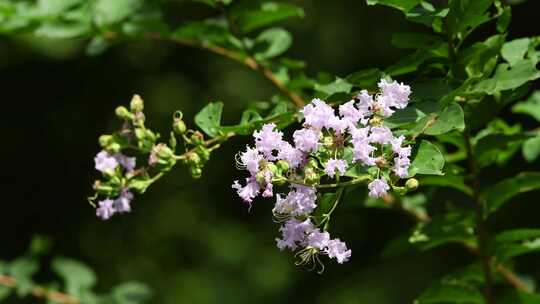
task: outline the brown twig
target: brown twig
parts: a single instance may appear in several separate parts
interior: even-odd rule
[[[59,304],[81,304],[80,300],[70,295],[56,291],[50,290],[44,287],[36,285],[32,287],[31,294],[36,297],[49,300],[55,302]],[[0,275],[0,285],[10,288],[17,288],[17,281],[14,277],[4,275]]]
[[[302,107],[306,104],[301,96],[287,88],[277,77],[270,68],[261,65],[254,57],[242,55],[222,47],[210,44],[202,43],[192,40],[176,37],[166,37],[159,33],[148,33],[144,36],[148,39],[155,40],[168,41],[187,46],[201,48],[243,64],[251,69],[259,72],[292,101],[296,107]],[[115,32],[109,32],[103,35],[108,39],[118,39],[119,34]]]

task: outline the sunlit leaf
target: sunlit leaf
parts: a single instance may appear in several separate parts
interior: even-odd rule
[[[515,104],[512,108],[512,112],[517,113],[523,114],[527,114],[531,116],[540,122],[540,91],[536,91],[525,101],[523,101]]]
[[[199,128],[200,128],[208,135],[212,137],[217,136],[220,129],[223,104],[222,102],[213,102],[215,103],[210,103],[201,110],[195,117],[195,122]]]
[[[439,149],[433,144],[426,140],[422,140],[416,153],[413,157],[412,163],[409,169],[409,176],[411,177],[417,174],[439,175],[443,174],[442,170],[444,166],[444,158]]]

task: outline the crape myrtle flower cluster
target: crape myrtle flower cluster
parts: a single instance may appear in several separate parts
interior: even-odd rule
[[[292,135],[292,143],[285,140],[282,132],[276,129],[276,124],[266,124],[253,133],[254,145],[237,154],[237,168],[248,170],[249,174],[244,183],[235,180],[232,186],[243,201],[251,206],[254,199],[259,195],[269,198],[275,196],[274,216],[282,225],[280,229],[281,237],[276,239],[279,249],[295,251],[301,262],[312,261],[320,263],[318,255],[326,255],[340,263],[348,261],[351,256],[351,250],[340,239],[332,239],[327,231],[329,218],[334,208],[320,216],[317,215],[318,202],[323,194],[320,190],[343,187],[358,182],[369,182],[367,186],[371,197],[378,198],[383,197],[392,188],[400,188],[397,184],[399,180],[407,177],[410,163],[411,147],[404,144],[405,136],[395,136],[391,130],[384,125],[384,119],[391,116],[397,110],[407,107],[411,91],[409,86],[395,82],[389,82],[383,79],[378,83],[379,91],[376,95],[363,90],[351,100],[338,106],[337,111],[324,101],[319,99],[314,99],[300,111],[303,117],[302,128],[295,131]],[[288,194],[274,194],[274,186],[288,185]],[[361,177],[348,171],[364,172]]]
[[[160,135],[145,126],[144,101],[136,94],[131,101],[129,110],[125,107],[121,106],[116,109],[115,115],[123,121],[122,129],[115,133],[100,136],[99,141],[102,150],[94,157],[95,169],[101,173],[101,179],[96,181],[93,186],[96,193],[93,197],[89,198],[91,204],[96,207],[96,216],[101,219],[106,220],[117,214],[130,212],[134,193],[144,193],[150,185],[168,171],[179,161],[188,166],[193,177],[198,178],[202,173],[202,166],[208,161],[211,151],[219,142],[212,147],[207,148],[202,133],[192,130],[188,130],[182,119],[182,114],[179,110],[174,114],[173,119],[172,129],[168,143],[157,143]],[[177,137],[182,139],[186,152],[182,155],[175,155]],[[100,196],[105,198],[94,203]]]

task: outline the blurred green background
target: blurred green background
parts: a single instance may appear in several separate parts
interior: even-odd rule
[[[137,280],[149,284],[154,290],[154,303],[410,303],[434,279],[473,260],[472,256],[458,247],[446,247],[434,251],[388,259],[380,258],[384,245],[412,227],[414,222],[402,214],[391,211],[360,208],[361,196],[349,197],[337,212],[331,233],[347,242],[353,251],[352,260],[344,266],[329,262],[323,275],[295,266],[293,254],[279,251],[275,245],[278,229],[271,216],[272,201],[258,199],[250,212],[229,187],[232,181],[244,175],[234,167],[234,154],[249,142],[250,138],[234,138],[214,154],[201,180],[193,180],[180,167],[134,201],[133,213],[104,222],[98,220],[86,199],[97,173],[93,169],[93,157],[98,151],[97,137],[120,127],[112,112],[118,104],[127,104],[134,92],[145,98],[147,118],[151,127],[166,133],[174,110],[181,109],[191,126],[193,115],[209,101],[222,100],[225,104],[224,121],[228,123],[238,121],[240,111],[250,102],[267,99],[277,92],[264,78],[243,66],[205,51],[164,43],[138,41],[117,45],[98,58],[83,56],[84,44],[80,41],[49,41],[30,37],[0,38],[0,70],[2,143],[3,207],[0,213],[0,259],[11,259],[23,253],[33,234],[48,235],[54,242],[53,254],[74,257],[88,264],[97,272],[102,290],[122,281]],[[294,44],[287,56],[306,60],[311,76],[322,70],[342,76],[363,68],[388,66],[406,53],[390,46],[391,33],[424,30],[405,21],[400,12],[384,7],[369,7],[359,0],[326,1],[295,1],[305,9],[306,17],[283,24],[294,34]],[[538,198],[532,195],[519,197],[523,202],[518,211],[510,206],[489,224],[494,228],[511,226],[518,221],[521,226],[536,226],[539,208],[532,203]],[[509,39],[537,34],[538,0],[514,7]],[[167,16],[175,23],[213,14],[204,5],[179,1],[168,6]],[[540,263],[533,257],[524,257],[517,267],[540,279]],[[440,201],[430,203],[433,209],[448,200],[460,200],[451,193],[440,193]],[[493,30],[489,24],[476,35],[481,36]],[[510,166],[512,173],[521,169]]]

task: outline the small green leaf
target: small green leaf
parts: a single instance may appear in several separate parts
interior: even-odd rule
[[[12,262],[9,266],[9,270],[10,274],[14,277],[17,282],[17,294],[20,296],[25,296],[29,294],[32,290],[33,286],[32,276],[39,270],[39,266],[38,262],[32,259],[27,258],[19,258]]]
[[[118,286],[113,289],[112,294],[114,299],[120,304],[139,304],[146,303],[151,297],[152,293],[150,288],[144,284],[137,282],[129,282]]]
[[[218,134],[220,129],[223,104],[222,102],[213,102],[215,103],[210,103],[201,110],[195,117],[195,122],[199,128],[200,128],[208,135],[215,138]]]
[[[128,18],[135,14],[139,10],[143,3],[142,0],[96,0],[94,10],[94,15],[95,21],[98,26],[107,28]]]
[[[233,49],[241,47],[241,43],[229,32],[226,22],[220,19],[207,19],[203,21],[196,21],[187,23],[175,30],[172,34],[173,38],[197,41],[203,44],[212,44],[222,46]]]
[[[346,81],[362,89],[375,88],[378,83],[382,77],[382,73],[379,69],[375,68],[370,68],[372,69],[367,69],[358,71],[351,74],[346,77]]]
[[[65,289],[67,293],[76,297],[81,297],[89,292],[92,287],[96,284],[96,277],[93,271],[85,265],[77,261],[66,258],[55,258],[52,262],[52,270],[65,281]]]
[[[370,5],[378,5],[376,4],[382,5],[389,6],[402,11],[406,13],[416,6],[422,2],[422,0],[366,0],[367,4]]]
[[[350,93],[351,90],[353,86],[348,82],[342,78],[336,77],[336,78],[333,82],[325,84],[316,84],[315,87],[316,90],[325,94],[324,98],[337,93]]]
[[[480,198],[486,204],[489,213],[494,212],[513,197],[521,193],[536,190],[540,188],[540,172],[524,172],[512,178],[506,179],[482,191]]]
[[[526,101],[522,101],[515,104],[512,108],[512,112],[515,113],[526,114],[531,116],[540,122],[540,90],[536,90]]]
[[[517,63],[523,59],[528,50],[531,40],[528,38],[520,38],[504,43],[501,49],[501,54],[504,59],[512,66],[513,66]]]
[[[516,229],[512,230],[509,230],[498,233],[495,237],[495,242],[501,243],[514,242],[537,238],[540,238],[540,229]]]
[[[97,36],[92,38],[86,47],[85,52],[88,56],[97,56],[102,54],[107,50],[110,45],[110,42],[106,39],[105,38],[100,36]]]
[[[282,54],[291,46],[292,42],[292,36],[289,32],[284,29],[280,28],[270,28],[260,33],[255,40],[256,43],[254,47],[255,55],[256,59],[260,60],[272,58]]]
[[[523,144],[522,148],[522,152],[523,156],[527,162],[531,163],[535,161],[538,157],[540,154],[540,134],[536,135],[536,136],[526,140]]]
[[[256,5],[255,7],[251,6],[248,8],[240,6],[232,11],[232,15],[244,33],[250,32],[258,28],[266,26],[271,24],[277,22],[294,17],[304,17],[304,11],[299,7],[295,5],[287,3],[269,1],[261,3],[256,3],[257,1],[253,1]],[[251,5],[251,3],[247,4]]]
[[[512,15],[510,7],[505,7],[502,14],[501,14],[497,20],[496,28],[499,33],[503,33],[506,32],[510,23]]]
[[[433,29],[437,33],[442,32],[442,18],[446,17],[449,11],[448,8],[436,8],[428,2],[423,1],[420,5],[415,7],[406,14],[407,19],[413,22],[417,23],[422,24]]]
[[[488,11],[494,0],[455,0],[450,2],[450,10],[447,17],[447,25],[449,33],[454,37],[462,40],[473,30],[480,25],[490,20],[489,11]]]
[[[441,175],[443,174],[442,170],[444,166],[444,158],[442,154],[438,148],[427,140],[422,140],[414,157],[409,170],[409,178],[417,174],[437,175]]]

